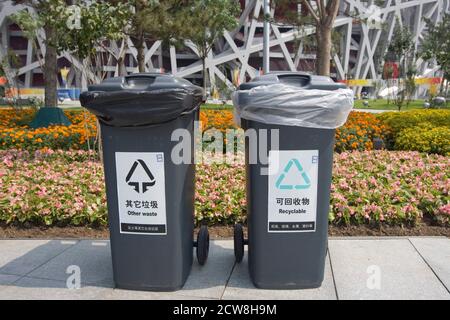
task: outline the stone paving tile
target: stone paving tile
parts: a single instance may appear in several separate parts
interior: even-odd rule
[[[6,275],[0,274],[0,292],[10,286],[14,286],[14,284],[13,283],[21,278],[21,276],[13,275]]]
[[[255,288],[249,277],[248,268],[247,251],[241,264],[236,264],[235,268],[223,296],[223,299],[243,299],[254,300],[277,299],[314,300],[312,299],[335,300],[336,298],[335,290],[329,260],[327,257],[325,268],[325,276],[321,287],[314,289],[292,290],[264,290]]]
[[[219,299],[225,289],[225,285],[232,271],[234,263],[234,256],[233,245],[231,241],[224,241],[219,240],[211,242],[208,260],[204,266],[200,266],[195,257],[191,272],[183,288],[180,290],[172,292],[161,292],[139,291],[116,289],[105,297],[105,299],[142,299],[146,300],[159,299]]]
[[[42,240],[0,240],[0,274],[25,275],[33,270],[61,253],[76,244],[78,241]]]
[[[108,300],[201,300],[210,299],[205,297],[201,297],[197,295],[189,295],[185,294],[181,291],[169,292],[161,292],[141,291],[127,290],[119,289],[115,289],[106,293],[101,299]]]
[[[113,287],[113,281],[111,255],[110,250],[109,241],[101,240],[83,240],[74,246],[50,261],[46,263],[29,274],[28,277],[66,281],[69,275],[67,272],[69,266],[79,266],[81,273],[81,283],[86,284],[94,284],[103,285],[109,287]]]
[[[329,240],[330,257],[332,262],[333,272],[339,299],[450,299],[449,294],[407,239],[391,239],[375,240]]]
[[[449,285],[450,277],[450,240],[446,238],[356,239],[333,239],[329,241],[330,254],[326,266],[324,283],[321,288],[304,290],[263,290],[254,288],[248,276],[247,256],[241,264],[234,266],[233,243],[229,240],[212,241],[210,254],[206,266],[201,266],[195,261],[190,275],[183,289],[175,292],[148,292],[113,289],[110,249],[108,241],[87,240],[80,241],[14,240],[0,240],[0,299],[147,299],[151,300],[164,299],[176,300],[185,299],[272,299],[336,299],[333,274],[339,299],[450,299],[450,295],[444,285]],[[70,275],[65,272],[70,265],[78,265],[81,270],[82,289],[67,289],[66,281]],[[379,270],[381,275],[380,289],[367,287],[373,285],[374,274]],[[228,280],[228,288],[224,287]]]
[[[410,238],[410,240],[418,252],[422,256],[438,277],[446,287],[449,292],[450,290],[450,239],[446,238]]]
[[[235,262],[233,245],[233,241],[221,240],[217,240],[210,243],[210,250],[208,260],[204,266],[200,266],[194,257],[194,262],[191,273],[180,293],[184,295],[215,299],[220,299],[225,289],[225,284],[230,276]]]
[[[10,299],[13,300],[51,300],[55,299],[64,300],[87,300],[100,299],[112,291],[112,288],[108,288],[92,286],[83,286],[79,289],[68,289],[65,281],[52,280],[46,279],[39,279],[24,277],[18,281],[12,286],[9,286],[0,291],[0,300]]]

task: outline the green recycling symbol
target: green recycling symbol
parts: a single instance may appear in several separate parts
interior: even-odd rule
[[[307,174],[303,169],[303,168],[298,160],[294,158],[289,161],[283,171],[280,175],[276,181],[276,188],[284,190],[289,190],[296,189],[298,190],[303,189],[307,189],[311,186],[311,182],[309,177]],[[304,183],[302,184],[282,184],[284,179],[291,169],[294,164],[303,179]]]

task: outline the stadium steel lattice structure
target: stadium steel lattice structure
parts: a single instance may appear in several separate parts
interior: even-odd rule
[[[381,75],[379,60],[385,53],[394,31],[396,24],[407,26],[413,34],[415,45],[419,47],[427,28],[423,18],[426,17],[437,23],[442,17],[442,13],[450,11],[450,0],[389,0],[383,1],[343,0],[334,27],[340,37],[340,42],[333,54],[333,76],[338,79],[379,79]],[[263,37],[263,0],[241,0],[242,9],[238,29],[226,31],[206,60],[207,69],[213,82],[219,81],[231,88],[238,81],[242,82],[257,75],[262,64]],[[71,69],[68,76],[69,86],[84,87],[89,82],[98,82],[104,77],[114,76],[118,74],[117,58],[126,47],[127,72],[136,72],[136,50],[129,39],[117,42],[109,42],[98,49],[101,62],[96,68],[86,68],[84,63],[69,53],[64,53],[60,60],[61,66],[69,65]],[[18,71],[22,85],[26,87],[36,87],[42,85],[42,73],[31,42],[21,37],[21,32],[7,17],[25,7],[19,5],[15,6],[8,0],[0,0],[0,58],[6,55],[8,50],[12,50],[21,57],[23,64]],[[314,61],[314,53],[306,50],[303,39],[315,32],[313,26],[300,30],[275,22],[271,27],[270,45],[271,49],[271,70],[303,70]],[[189,78],[195,81],[201,76],[202,66],[194,46],[187,40],[185,49],[179,50],[174,47],[163,48],[161,41],[147,42],[145,57],[147,72],[162,68],[178,76]],[[417,66],[420,74],[427,76],[439,76],[438,65],[418,59]],[[271,13],[275,18],[281,14],[273,9]],[[39,42],[39,50],[44,53],[45,47]],[[295,10],[303,10],[300,5]]]

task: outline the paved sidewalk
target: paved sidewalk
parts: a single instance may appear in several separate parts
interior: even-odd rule
[[[170,293],[133,291],[114,289],[113,285],[109,241],[85,240],[74,241],[48,240],[0,240],[0,299],[259,299],[450,299],[450,239],[438,237],[418,238],[333,238],[329,240],[329,252],[326,264],[325,279],[321,288],[304,290],[263,290],[255,289],[249,280],[246,257],[241,264],[235,265],[231,240],[216,240],[211,243],[210,255],[206,265],[201,268],[195,261],[191,274],[182,290]],[[81,270],[81,289],[67,289],[66,281],[69,276],[66,271],[70,265],[78,265]]]

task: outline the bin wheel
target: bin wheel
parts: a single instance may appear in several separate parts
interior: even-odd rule
[[[236,224],[234,227],[234,249],[235,259],[238,264],[242,261],[244,254],[244,248],[245,242],[244,237],[243,228],[241,224]]]
[[[201,266],[205,264],[208,257],[209,249],[209,233],[207,227],[208,226],[202,225],[198,233],[197,238],[197,258],[198,262]]]

